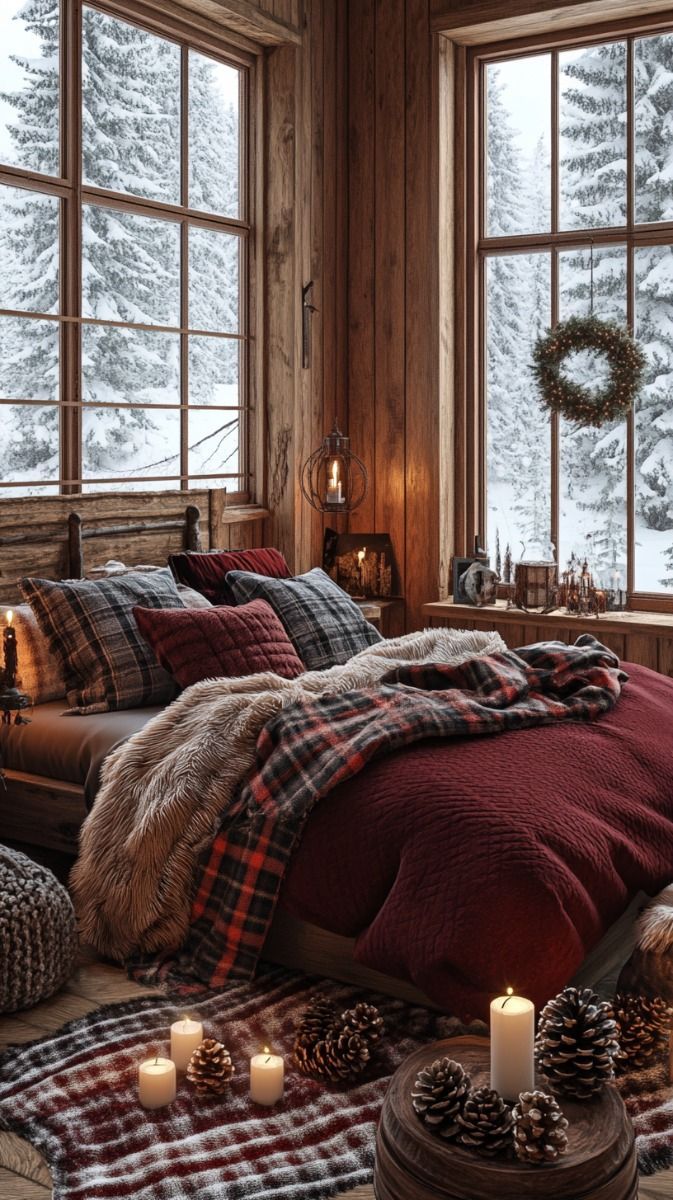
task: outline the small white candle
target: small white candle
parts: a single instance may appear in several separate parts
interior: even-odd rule
[[[262,1053],[252,1056],[250,1063],[250,1097],[257,1104],[268,1106],[272,1106],[283,1097],[284,1087],[284,1062],[281,1056],[272,1054],[266,1046]]]
[[[203,1042],[203,1027],[201,1022],[195,1021],[186,1016],[181,1020],[174,1022],[171,1026],[171,1058],[175,1063],[177,1070],[182,1071],[186,1070],[193,1052]]]
[[[162,1057],[156,1057],[140,1064],[138,1075],[139,1099],[143,1107],[147,1109],[157,1109],[170,1103],[176,1098],[176,1068],[174,1062]]]
[[[506,995],[493,1000],[490,1007],[491,1086],[507,1101],[516,1101],[521,1092],[534,1090],[535,1071],[534,1064],[535,1010],[532,1001],[513,994],[513,990],[509,988]]]

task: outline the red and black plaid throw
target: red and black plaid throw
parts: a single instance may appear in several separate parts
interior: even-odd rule
[[[374,757],[425,739],[489,735],[563,720],[590,721],[613,708],[626,677],[615,655],[590,635],[582,635],[573,646],[550,642],[469,660],[459,665],[417,664],[394,670],[375,687],[303,701],[281,711],[264,729],[258,740],[255,769],[224,816],[214,842],[202,860],[186,942],[176,960],[137,963],[133,973],[144,980],[169,982],[186,993],[205,985],[215,988],[231,979],[252,977],[269,928],[285,870],[311,808],[339,784],[357,774]]]

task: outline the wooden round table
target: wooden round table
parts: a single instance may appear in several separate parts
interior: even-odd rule
[[[374,1189],[377,1200],[636,1200],[638,1189],[637,1165],[633,1130],[619,1093],[610,1086],[590,1102],[578,1103],[558,1098],[568,1122],[568,1151],[554,1164],[535,1167],[517,1162],[488,1159],[432,1135],[414,1112],[410,1096],[419,1068],[446,1055],[462,1063],[476,1088],[489,1084],[489,1042],[485,1039],[466,1037],[441,1041],[415,1052],[397,1069],[385,1097],[377,1137]]]

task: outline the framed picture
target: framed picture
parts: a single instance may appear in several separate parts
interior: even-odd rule
[[[483,566],[489,567],[489,560],[487,555],[477,556],[473,555],[469,557],[458,557],[456,555],[453,559],[453,599],[455,603],[460,603],[464,604],[473,602],[466,594],[461,583],[461,578],[472,564],[476,562]]]
[[[349,595],[359,599],[388,599],[399,595],[399,576],[389,535],[361,533],[340,534],[328,528],[324,535],[323,568]]]

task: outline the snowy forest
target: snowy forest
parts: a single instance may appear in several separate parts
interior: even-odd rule
[[[550,323],[550,257],[544,252],[490,256],[486,260],[487,327],[488,543],[493,554],[498,533],[502,549],[509,542],[516,559],[521,546],[550,540],[551,468],[550,423],[536,396],[530,372],[531,345]],[[673,247],[654,245],[635,249],[636,333],[648,357],[648,371],[635,411],[635,478],[636,587],[640,592],[673,589]],[[626,217],[626,43],[615,42],[560,55],[560,102],[559,211],[562,230],[623,227]],[[549,55],[488,67],[487,172],[487,232],[490,236],[542,232],[550,230],[550,162],[548,94]],[[596,574],[606,585],[615,570],[626,584],[626,424],[623,420],[585,431],[560,422],[560,511],[558,559],[562,567],[572,552],[588,558]],[[636,221],[653,222],[673,220],[673,35],[662,35],[635,40],[635,149]],[[614,245],[593,248],[593,308],[597,316],[626,322],[627,250],[616,235]],[[591,311],[591,251],[587,248],[562,251],[559,264],[559,317]],[[603,382],[605,364],[587,353],[568,361],[568,374],[584,384]],[[531,76],[526,98],[526,70]]]
[[[180,335],[132,328],[133,324],[181,326],[180,224],[96,204],[82,205],[82,316],[129,325],[82,325],[82,479],[180,475],[180,409],[180,393]],[[180,47],[92,9],[83,9],[82,183],[167,203],[180,204]],[[53,176],[59,175],[59,0],[3,0],[0,113],[0,161]],[[227,217],[239,217],[238,70],[189,51],[189,207]],[[16,187],[0,187],[0,272],[3,308],[46,313],[59,312],[59,198]],[[238,472],[238,413],[215,406],[239,406],[239,340],[189,336],[188,472],[197,475]],[[217,229],[191,225],[188,234],[188,326],[199,331],[239,333],[240,237]],[[55,402],[59,400],[59,327],[57,322],[0,316],[1,397]],[[2,405],[0,480],[59,480],[59,408],[55,405]],[[57,491],[53,486],[4,488],[2,495]],[[176,487],[174,478],[151,486]],[[238,480],[229,479],[229,490],[237,490]]]

